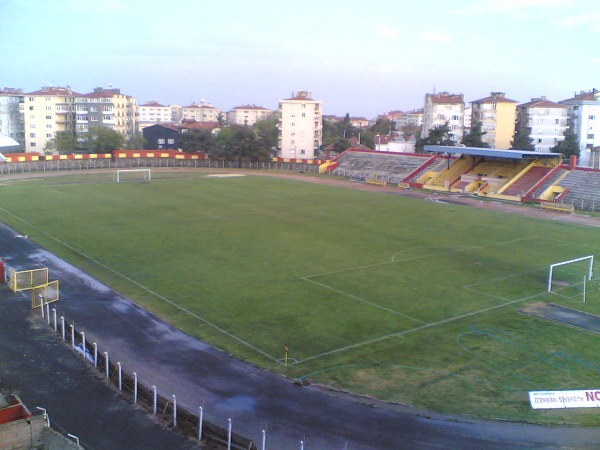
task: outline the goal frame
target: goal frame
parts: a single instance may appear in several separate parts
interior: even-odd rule
[[[115,180],[117,183],[121,182],[121,176],[120,178],[121,173],[138,172],[143,172],[147,173],[147,178],[144,179],[144,181],[151,181],[151,169],[149,168],[139,168],[137,169],[120,169],[116,170],[115,175]]]
[[[548,279],[547,292],[551,292],[553,271],[555,267],[557,267],[586,260],[589,260],[589,265],[587,277],[588,281],[592,279],[594,258],[594,255],[590,255],[588,256],[582,257],[574,259],[553,264],[549,265]]]

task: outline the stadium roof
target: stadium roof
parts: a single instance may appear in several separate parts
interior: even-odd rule
[[[441,146],[437,145],[424,145],[424,152],[456,154],[462,154],[466,155],[488,157],[510,159],[541,158],[550,158],[561,157],[560,153],[541,152],[520,150],[488,149],[484,148],[470,147]]]

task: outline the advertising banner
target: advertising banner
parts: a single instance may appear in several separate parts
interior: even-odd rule
[[[569,408],[581,408],[600,407],[600,389],[598,390],[579,390],[557,391],[529,391],[530,406],[534,409],[546,409]]]

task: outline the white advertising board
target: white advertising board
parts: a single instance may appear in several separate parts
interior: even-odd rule
[[[569,408],[581,408],[600,407],[600,389],[596,390],[579,390],[557,391],[530,391],[529,396],[532,409],[546,409]]]

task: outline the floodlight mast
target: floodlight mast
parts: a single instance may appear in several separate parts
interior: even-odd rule
[[[583,257],[574,259],[558,263],[552,264],[550,265],[549,270],[547,292],[551,292],[552,279],[553,273],[553,269],[560,266],[585,260],[589,260],[588,274],[587,275],[588,280],[592,280],[593,269],[594,255],[591,255]]]

